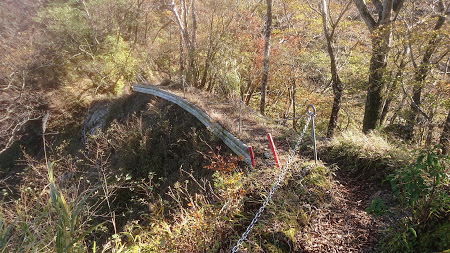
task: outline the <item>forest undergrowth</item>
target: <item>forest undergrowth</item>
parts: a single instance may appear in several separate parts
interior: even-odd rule
[[[0,6],[0,252],[229,252],[236,244],[269,194],[281,171],[273,162],[265,134],[272,133],[283,166],[306,122],[305,109],[310,103],[316,107],[315,124],[319,161],[314,164],[312,134],[307,133],[284,178],[239,250],[243,252],[450,252],[449,198],[450,106],[449,1],[443,0],[352,0],[295,1],[181,0],[166,1],[152,0],[3,0]],[[131,92],[134,84],[157,84],[194,104],[255,151],[257,167],[251,167],[233,154],[221,140],[211,134],[200,122],[177,106],[156,97]]]
[[[110,252],[221,252],[230,250],[258,210],[280,172],[269,160],[258,163],[257,168],[250,168],[233,155],[194,118],[175,105],[143,95],[133,95],[114,102],[107,115],[109,124],[104,130],[88,137],[84,148],[75,154],[67,153],[68,142],[52,136],[44,137],[46,158],[37,159],[25,154],[21,182],[10,187],[16,188],[14,196],[4,196],[1,207],[0,244],[2,251],[77,252],[93,251]],[[329,141],[319,142],[319,158],[324,161],[313,166],[313,161],[296,159],[261,217],[241,248],[253,252],[341,252],[414,251],[425,245],[430,250],[446,250],[448,224],[448,157],[438,156],[433,148],[420,151],[418,156],[408,151],[407,146],[398,146],[379,133],[373,132],[368,135],[347,130]],[[308,155],[310,147],[308,139],[300,151]],[[285,143],[278,152],[287,152]]]

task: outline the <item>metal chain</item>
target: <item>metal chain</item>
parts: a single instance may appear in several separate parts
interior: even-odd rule
[[[300,116],[282,119],[275,119],[266,117],[258,113],[252,109],[247,105],[240,99],[240,103],[244,104],[244,107],[253,114],[265,120],[269,121],[278,122],[282,122],[290,120],[299,119],[304,117],[309,116],[302,132],[282,171],[274,185],[266,198],[264,202],[249,225],[246,230],[233,248],[232,253],[236,252],[242,244],[245,239],[246,239],[264,210],[268,204],[280,183],[283,179],[291,162],[297,151],[306,131],[309,124],[312,118],[315,117],[315,113],[310,113],[308,112]],[[216,103],[210,102],[204,99],[199,96],[200,99],[209,104],[231,104],[234,102],[222,103]],[[184,78],[182,79],[183,85],[186,85],[188,89],[195,89],[195,87],[192,87],[185,82]],[[137,75],[142,79],[142,76]],[[307,166],[309,167],[313,165]]]
[[[258,219],[261,215],[280,183],[283,179],[286,172],[294,156],[298,149],[304,135],[306,131],[310,121],[313,116],[312,114],[309,114],[310,116],[307,121],[303,130],[292,152],[291,153],[289,158],[285,165],[284,169],[283,170],[279,176],[278,179],[272,188],[266,199],[255,216],[246,230],[233,248],[231,253],[236,253],[240,246],[247,237],[250,232],[256,223]]]

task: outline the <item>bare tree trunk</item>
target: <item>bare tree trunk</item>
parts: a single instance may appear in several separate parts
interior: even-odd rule
[[[265,34],[265,44],[264,51],[263,68],[261,86],[261,96],[260,111],[264,116],[265,112],[266,94],[268,77],[269,67],[270,42],[271,33],[272,27],[272,0],[267,0],[267,16]]]
[[[137,9],[136,13],[134,17],[135,20],[136,18],[136,24],[134,26],[134,40],[133,44],[136,44],[138,42],[139,24],[142,22],[138,19],[140,19],[140,15],[142,11],[141,9],[142,5],[144,2],[144,0],[138,0],[136,4],[137,4]]]
[[[426,146],[430,146],[432,144],[433,138],[433,133],[435,126],[436,125],[432,122],[431,121],[428,127],[428,130],[426,139],[425,144]]]
[[[183,53],[184,55],[183,44],[183,36],[181,32],[180,31],[179,40],[180,38],[179,51],[180,56],[179,58],[180,68],[179,72],[181,73],[179,74],[183,74],[185,69],[184,64],[184,60]]]
[[[292,123],[293,125],[294,130],[296,130],[297,126],[297,119],[295,119],[296,115],[296,71],[294,71],[294,76],[292,78],[292,98],[293,114],[293,118],[294,118]]]
[[[392,94],[395,90],[395,83],[393,83],[389,89],[389,90],[386,96],[387,96],[385,102],[384,102],[382,111],[380,117],[380,126],[384,126],[383,125],[385,121],[390,108],[390,106],[392,102]]]
[[[332,78],[332,84],[334,99],[331,113],[327,131],[327,137],[330,138],[333,136],[337,124],[339,112],[341,105],[341,101],[343,89],[343,85],[339,77],[337,67],[335,55],[332,43],[333,43],[334,31],[349,5],[342,11],[337,20],[336,23],[332,23],[332,28],[331,33],[328,26],[328,11],[327,4],[326,0],[322,0],[322,4],[320,10],[322,19],[323,27],[324,32],[327,44],[327,49],[330,59],[330,67]]]
[[[198,88],[201,89],[203,89],[205,87],[207,79],[208,71],[210,66],[211,58],[211,49],[209,49],[207,53],[207,55],[205,61],[203,72],[200,84]]]
[[[247,92],[245,94],[246,96],[245,101],[244,101],[247,106],[249,105],[251,98],[252,97],[254,93],[257,88],[257,86],[256,85],[252,85],[252,82],[249,82],[249,87],[248,85]]]
[[[202,89],[205,87],[207,79],[209,67],[210,67],[210,63],[212,60],[213,50],[216,50],[214,49],[213,48],[213,29],[214,17],[214,13],[212,14],[210,18],[210,29],[208,38],[209,42],[207,54],[205,60],[205,62],[202,76],[199,88]]]
[[[192,36],[190,40],[190,48],[188,48],[189,52],[189,58],[188,75],[188,79],[191,84],[196,87],[198,86],[198,72],[196,60],[196,48],[197,26],[197,21],[195,5],[195,0],[191,0],[191,7],[192,29]]]
[[[386,70],[388,50],[389,51],[388,45],[390,41],[390,29],[386,27],[382,27],[377,29],[374,33],[379,33],[372,38],[372,54],[370,62],[368,87],[363,124],[363,132],[366,133],[370,130],[374,129],[378,126],[380,121],[383,102],[383,93],[385,86],[384,74]]]
[[[192,26],[192,37],[191,42],[194,49],[195,49],[197,34],[197,20],[195,4],[195,0],[192,0],[191,3],[191,8]]]
[[[188,10],[186,4],[186,0],[181,0],[181,15],[185,29],[188,29],[188,21],[187,23],[188,12],[187,14]]]
[[[442,146],[442,153],[445,154],[450,154],[450,109],[449,111],[446,120],[444,123],[444,126],[443,131],[440,137],[440,143]]]
[[[421,103],[421,95],[425,80],[428,74],[430,67],[431,58],[436,49],[439,38],[436,32],[441,29],[445,21],[444,6],[442,0],[438,1],[438,9],[443,15],[439,15],[438,19],[433,29],[434,32],[429,40],[423,57],[420,66],[416,70],[415,74],[413,90],[413,103],[411,103],[410,108],[411,113],[408,122],[409,129],[411,130],[410,136],[413,136],[413,132],[412,132],[417,121],[417,117],[419,114],[419,110]]]
[[[188,32],[186,26],[187,22],[186,18],[180,16],[178,12],[175,4],[173,0],[172,0],[170,4],[166,5],[173,14],[176,22],[179,28],[180,38],[180,71],[182,75],[184,71],[183,46],[182,40],[184,42],[185,46],[189,53],[189,51],[191,47],[191,45]],[[184,14],[186,10],[182,7],[182,13]],[[184,2],[184,8],[185,6],[185,1],[182,1],[182,5]],[[184,21],[185,25],[183,23]],[[181,15],[184,16],[186,15]]]
[[[169,10],[174,14],[175,20],[178,26],[182,37],[185,44],[186,48],[189,48],[190,46],[189,35],[186,28],[183,24],[181,18],[178,13],[176,6],[173,2],[169,5],[167,5],[171,8]]]
[[[210,79],[208,86],[207,91],[210,92],[212,91],[215,85],[217,73],[214,73],[214,74]]]
[[[86,15],[86,20],[87,18],[88,23],[91,33],[91,39],[94,46],[95,46],[99,43],[97,39],[95,30],[93,25],[91,16],[85,2],[85,0],[82,0],[80,1],[83,6],[84,11]]]
[[[409,49],[406,46],[403,52],[403,54],[399,57],[401,57],[400,64],[397,72],[390,86],[386,95],[386,99],[384,104],[380,118],[380,126],[384,125],[385,120],[390,108],[394,95],[394,94],[397,90],[399,83],[401,83],[404,69],[406,67],[407,61],[405,61],[405,57],[408,53]]]
[[[385,86],[384,74],[387,63],[387,58],[390,47],[389,46],[391,38],[391,25],[396,16],[395,14],[401,9],[404,0],[384,0],[383,3],[379,0],[373,1],[376,7],[378,14],[378,19],[376,22],[370,12],[364,0],[353,0],[369,30],[371,32],[372,40],[372,51],[369,70],[369,77],[366,101],[363,123],[363,132],[366,133],[370,130],[374,129],[379,125],[383,103],[383,93]]]

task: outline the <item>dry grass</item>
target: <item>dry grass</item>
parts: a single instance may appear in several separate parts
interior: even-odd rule
[[[363,174],[369,178],[382,180],[396,168],[406,165],[411,158],[411,154],[390,142],[384,137],[374,131],[367,135],[355,130],[348,130],[337,135],[329,142],[324,145],[320,151],[322,158],[328,162],[338,164],[341,170],[346,172]]]
[[[390,153],[396,150],[385,138],[373,131],[368,134],[363,134],[362,132],[354,130],[348,130],[339,134],[331,140],[330,145],[334,147],[347,147],[349,153],[353,153],[362,156],[373,159],[385,156]]]
[[[0,207],[0,215],[4,223],[13,228],[9,235],[5,235],[6,243],[0,246],[0,251],[4,248],[21,252],[35,251],[40,252],[60,252],[67,246],[69,251],[81,251],[85,248],[83,244],[77,241],[74,245],[68,246],[70,242],[88,230],[90,218],[94,211],[87,205],[83,212],[77,212],[81,199],[88,195],[92,188],[88,188],[84,180],[77,181],[75,176],[78,172],[78,165],[73,158],[65,156],[50,156],[51,161],[55,161],[52,165],[48,165],[44,162],[35,160],[26,154],[24,162],[28,165],[28,169],[23,172],[22,182],[17,186],[19,194],[18,198],[10,202],[1,202]],[[60,236],[65,238],[62,245],[58,245],[58,240],[54,240]],[[72,233],[69,240],[68,234],[69,230]],[[57,202],[54,196],[63,202]],[[65,218],[61,217],[64,213]]]
[[[290,168],[285,178],[281,183],[250,235],[247,241],[243,245],[242,249],[252,252],[296,252],[302,249],[302,243],[298,240],[304,233],[309,234],[310,221],[315,214],[315,210],[321,207],[323,203],[329,201],[331,194],[330,190],[333,184],[332,179],[332,171],[319,162],[316,166],[310,161],[296,161]],[[268,166],[249,173],[246,179],[246,190],[248,190],[248,199],[245,204],[250,211],[246,216],[247,224],[264,200],[272,187],[274,182],[278,177],[280,170],[270,166]]]
[[[219,97],[206,91],[193,88],[187,88],[184,94],[182,87],[175,87],[170,88],[170,92],[183,98],[195,105],[208,114],[212,119],[220,124],[235,136],[236,136],[245,143],[262,150],[267,149],[267,141],[266,134],[271,133],[275,136],[280,136],[293,131],[287,124],[275,124],[271,121],[267,121],[255,115],[246,109],[244,105],[242,105],[241,116],[241,132],[239,132],[239,98],[232,95],[228,95],[225,97]],[[163,85],[158,88],[167,89]]]
[[[185,153],[190,153],[182,165],[193,160],[198,146],[189,147],[189,141],[200,142],[195,138],[199,132],[185,131],[186,115],[179,110],[157,108],[154,113],[147,111],[144,119],[135,115],[123,123],[114,122],[108,131],[90,139],[84,157],[79,160],[64,160],[65,155],[49,157],[55,162],[55,174],[56,182],[69,203],[74,203],[78,194],[85,195],[87,190],[93,187],[87,180],[100,187],[98,198],[105,200],[101,203],[93,202],[81,215],[80,233],[92,225],[86,220],[99,217],[107,222],[102,231],[95,231],[86,244],[92,247],[92,238],[102,234],[108,237],[100,247],[111,252],[205,252],[230,251],[261,205],[281,171],[270,164],[271,160],[259,161],[257,169],[249,171],[245,168],[234,167],[229,170],[216,169],[214,176],[182,170],[178,172],[167,168],[156,158],[167,156],[179,157]],[[257,225],[242,248],[254,252],[298,251],[302,249],[302,234],[308,234],[310,224],[323,204],[330,201],[333,184],[332,172],[322,164],[309,168],[304,166],[302,161],[296,159]],[[383,152],[395,152],[386,141],[375,136],[357,136],[346,132],[332,143],[356,155],[362,150],[373,157],[382,156]],[[239,112],[230,108],[237,106],[209,105],[194,95],[189,100],[204,110],[216,120],[236,133]],[[245,140],[257,135],[249,143],[260,142],[261,150],[267,145],[266,134],[271,130],[283,132],[283,127],[270,126],[247,113],[243,113],[244,130],[240,136]],[[42,190],[48,188],[47,172],[40,161],[26,161],[35,172],[26,182],[38,181],[36,188],[43,192],[37,202],[44,203],[49,197],[48,192]],[[134,208],[131,202],[137,199],[146,205],[147,210],[139,216],[120,211],[123,206],[110,206],[107,199],[122,198],[126,208]],[[128,179],[128,173],[133,176],[155,172],[156,168],[165,173],[153,177]],[[172,149],[163,151],[158,141],[165,141],[164,134],[170,134],[175,142],[165,143]],[[55,230],[53,224],[39,229],[48,232],[45,236],[52,236]],[[115,226],[120,214],[128,220],[123,226]],[[44,251],[52,252],[54,248],[53,242],[41,240],[48,243]],[[127,187],[125,202],[117,191]],[[24,207],[29,205],[30,211],[34,206],[25,198],[21,198],[28,203],[19,203]],[[290,147],[285,143],[280,150],[281,155]],[[29,216],[36,217],[43,209],[33,208],[37,211]],[[15,212],[4,211],[12,221]],[[196,161],[195,171],[201,171],[200,162]],[[119,180],[123,185],[110,185]],[[153,125],[143,123],[153,121],[159,121]],[[225,167],[232,159],[220,164]],[[177,121],[168,124],[174,117]],[[102,213],[96,212],[102,207]],[[292,139],[289,133],[285,135]]]

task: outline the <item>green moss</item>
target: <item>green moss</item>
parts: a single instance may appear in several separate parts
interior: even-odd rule
[[[262,240],[262,247],[264,251],[265,252],[276,253],[291,252],[294,250],[295,246],[295,236],[296,230],[292,228],[290,229],[285,231],[281,231],[272,233],[266,233],[261,236]]]

